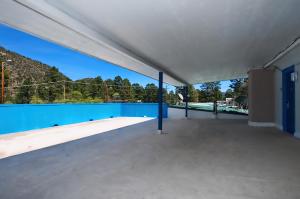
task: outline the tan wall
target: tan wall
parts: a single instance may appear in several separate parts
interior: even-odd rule
[[[248,85],[249,91],[248,95],[249,97],[249,121],[251,122],[270,123],[274,123],[275,119],[275,71],[272,69],[254,69],[249,72],[249,87]]]

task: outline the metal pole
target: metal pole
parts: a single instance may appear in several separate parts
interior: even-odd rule
[[[63,93],[64,103],[66,99],[66,88],[65,81],[64,79],[63,86]]]
[[[185,100],[185,116],[187,119],[188,115],[188,88],[186,85],[184,88],[184,92],[185,98],[184,96]]]
[[[213,110],[215,115],[219,114],[218,113],[217,106],[217,100],[214,100],[214,109]]]
[[[159,81],[158,98],[158,133],[162,133],[163,111],[163,72],[159,72]]]
[[[5,104],[4,103],[4,93],[5,95],[4,88],[4,83],[5,85],[4,76],[4,62],[2,62],[2,76],[1,83],[2,87],[1,98],[1,103]]]
[[[108,102],[108,90],[106,82],[104,82],[105,86],[105,102]]]

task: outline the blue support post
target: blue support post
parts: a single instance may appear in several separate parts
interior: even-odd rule
[[[188,88],[186,85],[184,88],[184,92],[185,106],[185,116],[187,119],[188,115]]]
[[[163,72],[159,72],[159,81],[158,98],[158,132],[161,133],[162,133],[163,117]]]

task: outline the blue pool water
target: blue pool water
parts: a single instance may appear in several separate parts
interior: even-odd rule
[[[157,117],[158,111],[158,103],[100,103],[98,104],[22,104],[0,105],[0,134],[4,134],[29,130],[50,127],[58,125],[62,125],[76,123],[115,117]],[[163,104],[163,117],[168,118],[168,108],[167,104]]]

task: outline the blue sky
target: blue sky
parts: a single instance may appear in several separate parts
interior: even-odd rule
[[[37,60],[52,66],[56,67],[63,73],[73,80],[89,77],[93,77],[100,76],[104,79],[113,78],[118,75],[124,78],[128,78],[133,83],[138,83],[144,86],[148,83],[153,83],[157,84],[157,80],[155,80],[140,74],[92,57],[80,53],[53,43],[43,40],[20,31],[16,30],[4,25],[0,24],[0,46],[35,60]],[[228,81],[222,81],[221,91],[226,91],[230,82]],[[175,88],[172,86],[168,85],[169,90]],[[195,85],[196,89],[200,87],[200,85]]]

